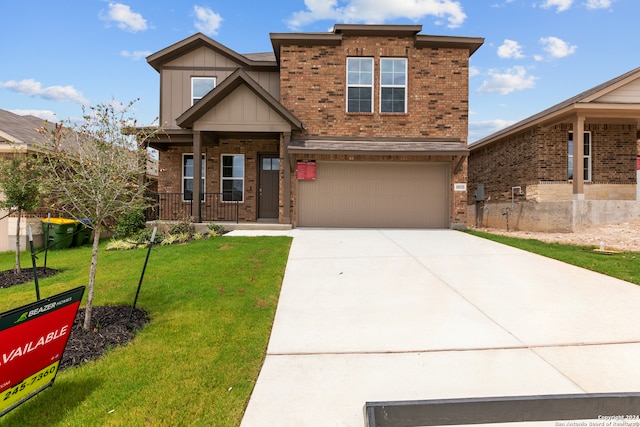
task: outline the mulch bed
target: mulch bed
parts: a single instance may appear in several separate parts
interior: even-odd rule
[[[7,288],[16,285],[25,283],[33,280],[33,268],[22,268],[19,274],[15,273],[14,270],[0,271],[0,288]],[[53,269],[51,268],[37,267],[38,280],[39,279],[52,276],[59,273],[59,270]]]
[[[136,308],[131,316],[130,323],[131,306],[93,306],[90,330],[83,330],[85,308],[79,309],[70,333],[69,339],[60,365],[60,369],[78,366],[101,357],[108,350],[118,346],[125,345],[133,339],[137,331],[150,321],[148,314],[142,309]],[[22,269],[21,274],[15,274],[14,270],[0,271],[0,289],[28,282],[33,280],[33,269]],[[57,274],[58,270],[48,268],[38,267],[38,278],[48,277]]]
[[[141,329],[150,320],[146,312],[138,308],[135,309],[131,318],[131,322],[128,322],[131,311],[131,306],[93,306],[91,327],[88,331],[83,329],[85,310],[84,308],[79,309],[60,365],[60,369],[77,366],[99,358],[108,350],[118,346],[125,345],[133,339],[137,331]]]

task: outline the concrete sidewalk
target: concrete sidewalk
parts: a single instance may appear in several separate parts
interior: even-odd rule
[[[364,426],[363,405],[368,401],[387,401],[506,396],[640,391],[640,287],[632,284],[462,233],[448,230],[362,230],[296,229],[278,233],[294,236],[266,358],[241,426]],[[230,234],[257,234],[253,232],[235,231]]]

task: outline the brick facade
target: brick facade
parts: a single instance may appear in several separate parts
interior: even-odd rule
[[[281,103],[302,120],[306,127],[306,131],[296,136],[312,136],[374,138],[459,138],[466,144],[468,129],[468,73],[469,51],[464,49],[416,48],[413,37],[344,37],[340,46],[297,45],[282,45],[280,53],[281,62],[280,69]],[[465,158],[459,166],[457,158],[450,156],[377,156],[317,155],[304,158],[319,160],[392,161],[451,162],[450,224],[465,224],[467,213],[467,191],[454,191],[454,183],[467,183],[467,162]],[[348,57],[370,57],[374,59],[374,108],[372,113],[347,113],[346,108],[346,63]],[[389,57],[407,58],[407,113],[381,113],[379,107],[380,79],[380,59]],[[291,171],[292,199],[291,219],[296,222],[296,188],[295,171]]]
[[[471,151],[469,159],[472,166],[469,175],[469,205],[474,203],[473,195],[479,183],[485,184],[485,196],[489,196],[494,201],[505,201],[511,199],[511,187],[533,185],[546,182],[557,183],[568,182],[568,138],[573,124],[561,123],[550,127],[537,127]],[[591,124],[587,123],[584,130],[591,133],[592,159],[592,181],[584,185],[607,184],[636,184],[636,158],[638,154],[637,129],[636,124]],[[609,198],[601,192],[584,191],[592,197]],[[539,186],[536,190],[537,196],[547,188],[552,191],[552,187]],[[527,198],[535,197],[527,191]],[[564,200],[571,200],[571,194]]]
[[[280,102],[304,122],[306,129],[305,135],[315,136],[389,137],[408,138],[460,138],[466,142],[468,119],[468,49],[415,48],[413,38],[351,37],[345,36],[340,46],[282,46],[281,51],[280,81],[281,91]],[[407,114],[380,113],[378,107],[380,88],[380,58],[395,57],[408,59],[408,91]],[[353,56],[374,58],[374,113],[346,113],[346,59]]]
[[[204,145],[202,151],[205,158],[205,193],[220,193],[221,189],[220,163],[223,154],[243,154],[245,161],[244,202],[239,205],[239,220],[245,222],[255,222],[257,218],[257,210],[258,174],[257,169],[259,154],[280,153],[279,140],[251,139],[222,139],[218,145]],[[182,193],[182,174],[183,154],[193,154],[192,146],[174,146],[160,155],[159,185],[158,192],[163,193]]]

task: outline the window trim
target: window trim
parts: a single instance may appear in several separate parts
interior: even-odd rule
[[[246,171],[245,154],[239,153],[225,153],[221,154],[220,161],[220,184],[221,202],[226,203],[234,203],[232,202],[244,203],[245,199],[245,181]],[[242,177],[224,177],[224,157],[242,157]],[[241,179],[242,183],[241,199],[237,201],[233,200],[225,200],[224,189],[224,182],[228,180],[238,180]]]
[[[408,110],[408,58],[404,57],[382,57],[380,58],[379,79],[380,83],[379,94],[379,109],[380,113],[385,114],[407,114]],[[405,84],[401,85],[387,84],[383,84],[382,79],[383,75],[382,66],[382,62],[386,60],[402,60],[404,63],[404,70]],[[402,112],[392,111],[382,111],[383,102],[383,98],[382,94],[383,88],[404,88],[404,106]]]
[[[357,114],[369,114],[374,112],[375,99],[374,95],[375,75],[375,57],[364,57],[354,56],[352,57],[347,57],[346,68],[346,94],[345,99],[346,103],[345,107],[346,113]],[[367,85],[359,84],[349,84],[349,61],[352,60],[365,60],[365,59],[370,61],[371,65],[372,75],[371,84]],[[354,88],[370,88],[371,94],[371,104],[370,111],[349,111],[349,89],[353,87]]]
[[[185,199],[185,180],[189,179],[193,181],[193,176],[189,177],[185,175],[186,158],[190,157],[194,160],[193,153],[182,153],[182,162],[181,177],[182,175],[181,184],[181,197],[183,202],[188,202],[193,201],[193,193],[191,199]],[[206,157],[203,153],[202,156],[202,164],[201,166],[202,170],[202,174],[201,179],[202,183],[201,200],[205,199],[204,198],[204,194],[206,191],[206,167],[205,163]]]
[[[584,170],[587,172],[587,179],[584,179],[583,182],[592,182],[592,172],[593,174],[592,166],[593,144],[591,131],[584,131],[583,135],[588,138],[589,154],[583,154],[583,163],[586,158],[587,160],[587,169]],[[567,166],[568,164],[568,176],[569,174],[569,164],[571,164],[571,177],[568,177],[568,181],[573,181],[574,169],[575,161],[572,150],[568,155]],[[574,147],[573,131],[569,131],[568,134],[569,136],[567,142],[569,146],[569,141],[573,142],[572,143],[571,147]],[[568,152],[568,145],[567,150]]]
[[[217,78],[213,76],[192,76],[191,79],[191,99],[190,97],[191,106],[195,105],[199,100],[200,100],[205,96],[196,98],[194,95],[194,82],[197,80],[213,80],[213,85],[212,89],[216,87],[217,83]]]

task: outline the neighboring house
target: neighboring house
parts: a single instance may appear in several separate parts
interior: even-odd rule
[[[5,110],[0,110],[0,157],[12,157],[16,152],[26,156],[37,153],[37,143],[42,140],[42,136],[36,130],[48,124],[44,119],[33,116],[21,116]],[[15,250],[15,239],[16,217],[9,215],[8,211],[0,209],[0,252],[11,250]],[[42,238],[40,228],[40,219],[36,219],[30,213],[23,213],[25,220],[21,221],[21,248],[27,248],[27,227],[31,224],[35,229],[34,243],[42,245]],[[3,197],[1,191],[0,197]]]
[[[196,222],[222,221],[257,222],[262,221],[299,226],[366,227],[420,227],[439,228],[466,227],[466,207],[469,57],[484,43],[482,38],[421,35],[422,25],[335,25],[333,31],[324,33],[271,33],[273,53],[241,55],[199,33],[147,57],[148,63],[160,73],[160,121],[164,132],[150,144],[159,151],[159,219],[176,220],[190,215]]]
[[[37,154],[41,148],[37,147],[44,142],[44,137],[37,130],[44,127],[53,131],[55,124],[34,116],[21,116],[5,110],[0,110],[0,157],[9,157],[17,153],[25,156]],[[21,240],[20,244],[23,249],[28,247],[28,226],[32,227],[34,243],[37,247],[43,246],[43,239],[41,227],[41,220],[49,215],[58,216],[60,212],[41,207],[35,212],[24,212],[21,220],[20,231]],[[15,234],[17,214],[0,209],[0,252],[11,250],[15,250]],[[156,159],[150,158],[147,165],[147,184],[150,189],[156,190],[157,184],[158,167]]]
[[[638,176],[640,148],[639,138],[640,102],[640,67],[595,87],[470,145],[469,170],[469,225],[505,228],[508,220],[510,229],[538,231],[578,231],[581,225],[614,223],[637,219],[640,215]]]

